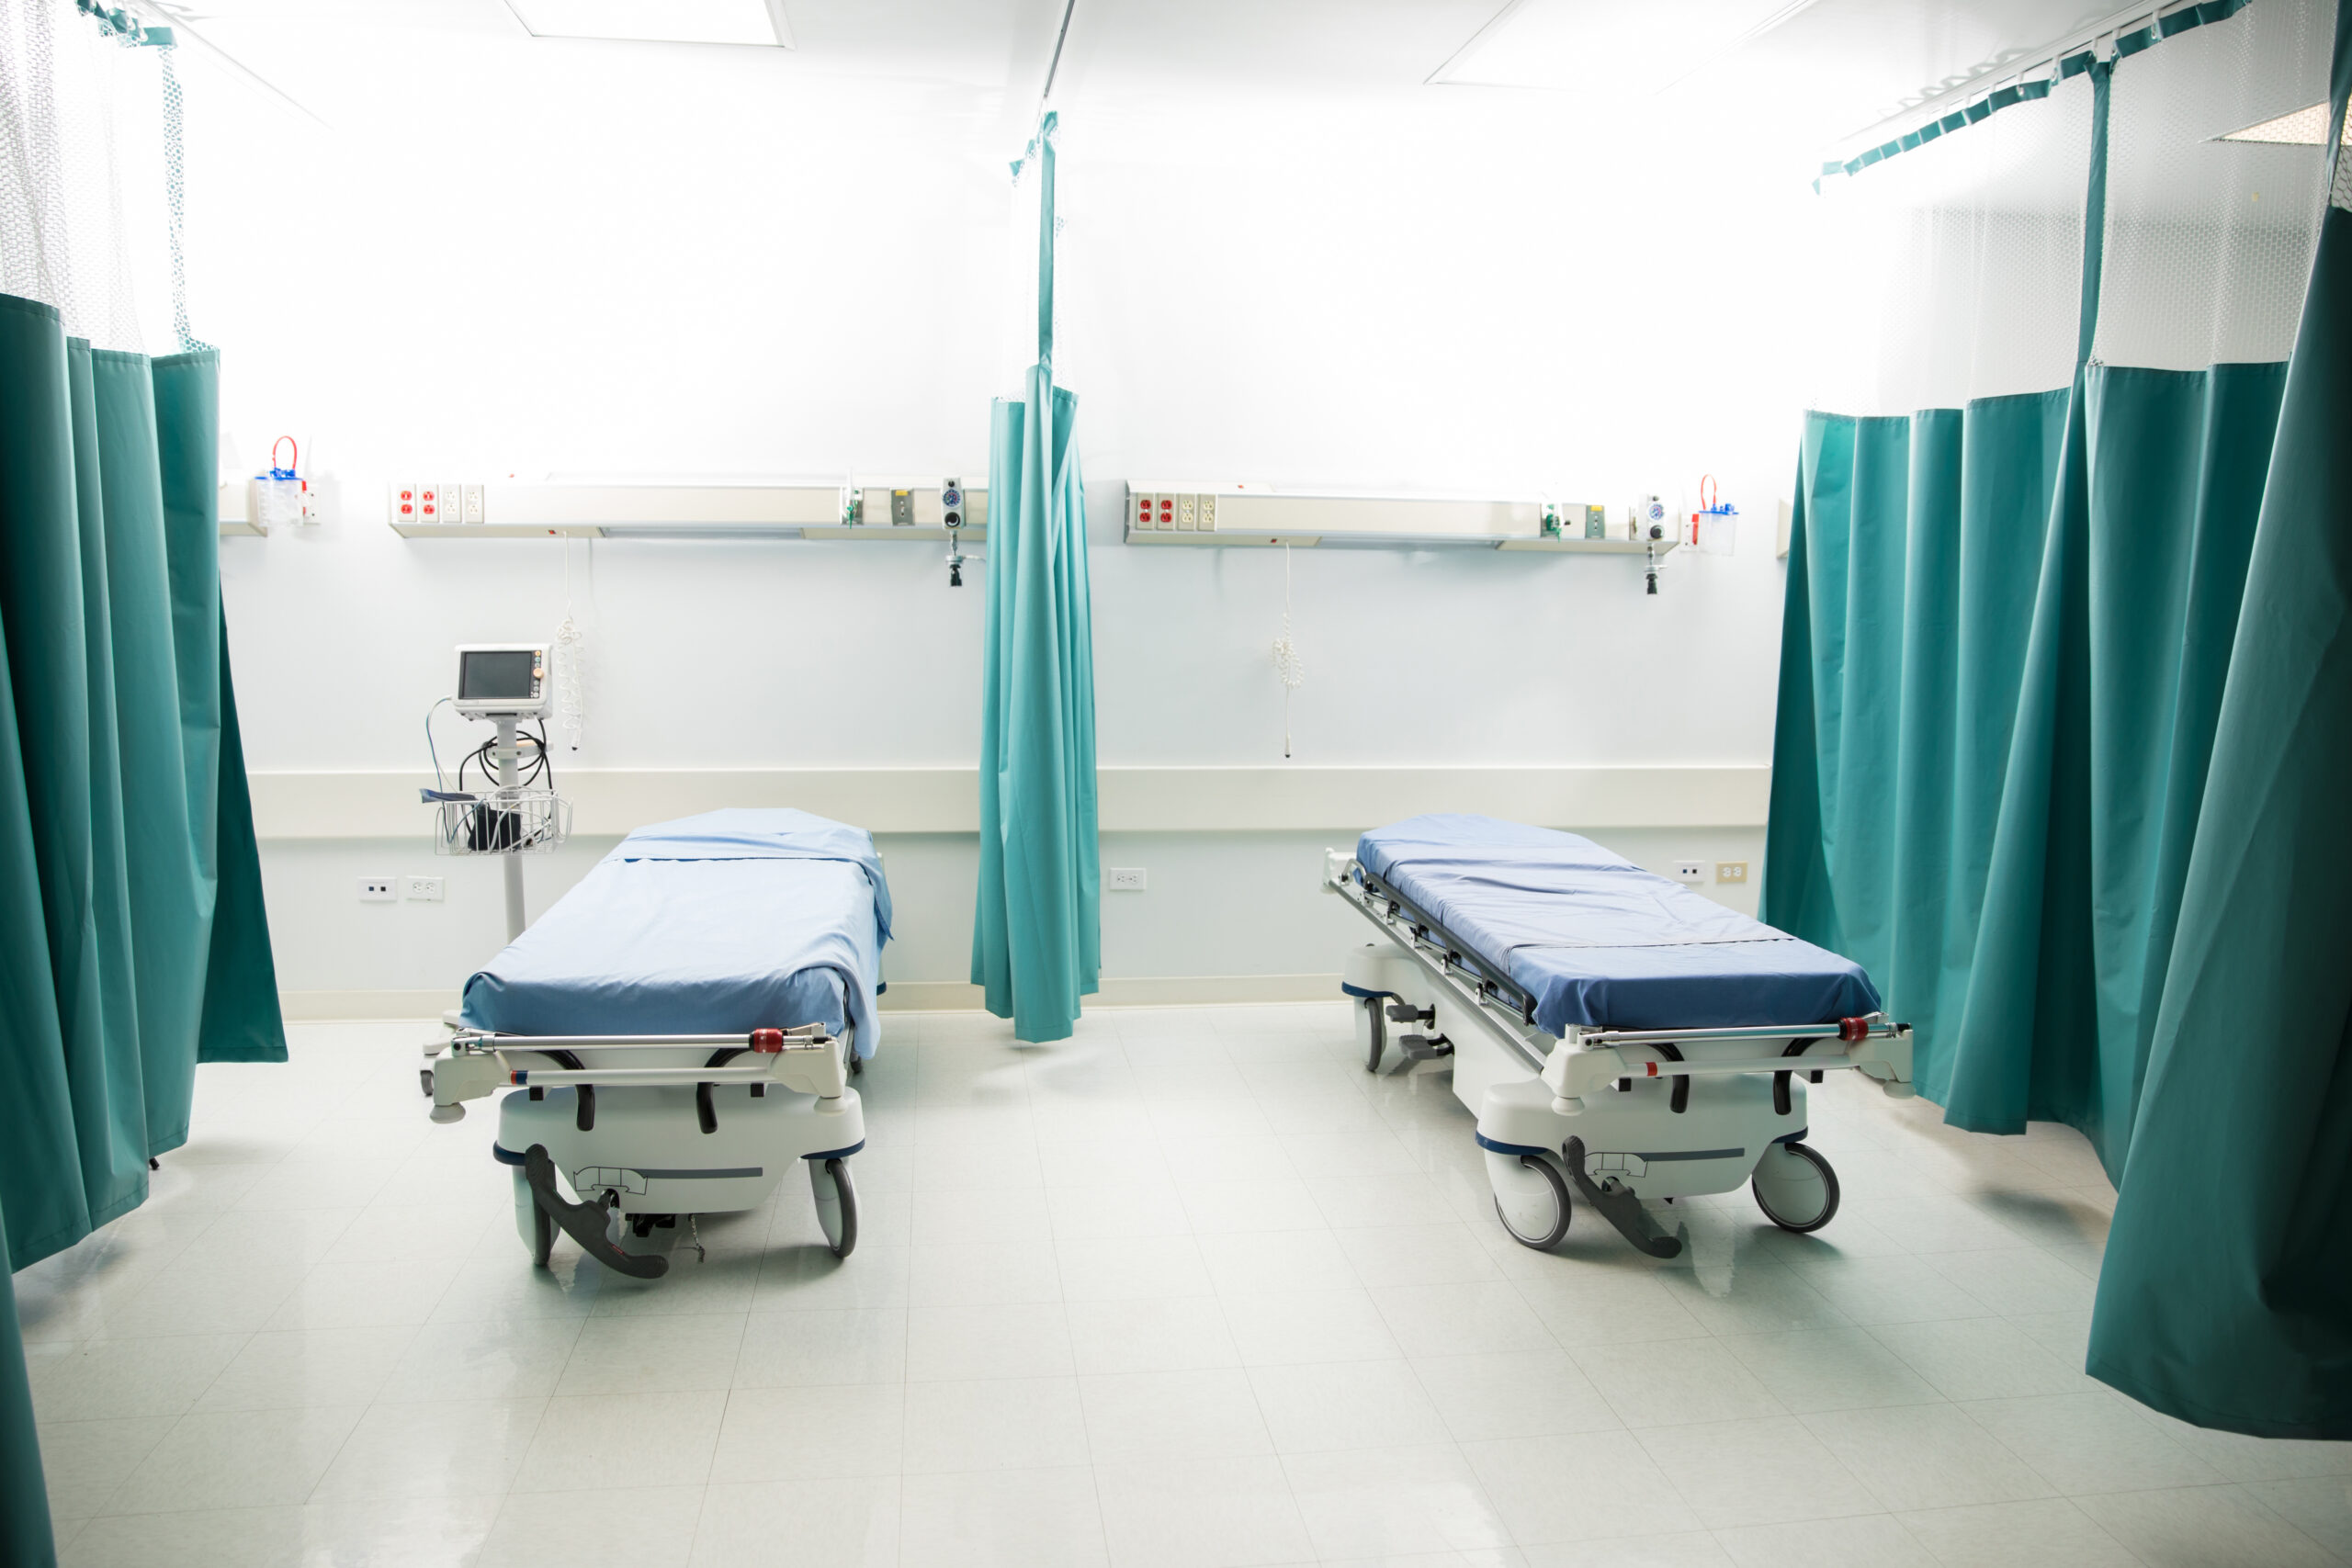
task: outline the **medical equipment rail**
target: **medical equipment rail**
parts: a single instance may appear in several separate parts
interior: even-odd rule
[[[619,1273],[657,1278],[669,1267],[663,1257],[623,1252],[617,1245],[621,1224],[633,1219],[639,1235],[675,1221],[675,1213],[655,1213],[671,1189],[752,1201],[710,1201],[699,1211],[749,1207],[774,1186],[764,1164],[744,1165],[743,1148],[774,1149],[779,1132],[791,1153],[808,1164],[820,1226],[834,1256],[846,1258],[855,1245],[858,1210],[846,1160],[864,1146],[862,1106],[851,1088],[853,1034],[813,1023],[724,1034],[525,1034],[454,1027],[425,1074],[435,1122],[461,1121],[468,1101],[508,1087],[521,1090],[502,1106],[502,1133],[543,1122],[543,1137],[528,1141],[503,1137],[492,1153],[515,1168],[517,1222],[537,1264],[546,1265],[555,1228],[565,1230],[591,1256]],[[721,1146],[716,1163],[695,1168],[695,1156],[678,1145],[684,1104],[665,1117],[640,1094],[624,1094],[605,1109],[621,1111],[639,1140],[654,1136],[662,1158],[612,1166],[591,1146],[550,1149],[547,1144],[596,1133],[599,1087],[615,1090],[692,1089],[695,1127]],[[738,1138],[731,1110],[724,1138],[716,1090],[741,1087],[763,1106],[747,1110],[758,1130]],[[571,1127],[546,1122],[541,1105],[551,1089],[571,1091]],[[583,1201],[568,1201],[554,1184],[560,1170]],[[786,1104],[767,1097],[770,1089],[809,1099]],[[659,1059],[673,1053],[690,1058],[672,1066]],[[593,1059],[596,1053],[617,1054],[610,1063]]]
[[[1387,941],[1351,960],[1345,989],[1363,1009],[1367,1072],[1380,1069],[1388,1021],[1419,1026],[1399,1041],[1403,1063],[1453,1057],[1456,1095],[1478,1115],[1477,1141],[1486,1152],[1498,1217],[1516,1240],[1540,1249],[1557,1244],[1568,1227],[1567,1182],[1638,1248],[1661,1259],[1679,1255],[1682,1241],[1658,1232],[1643,1201],[1727,1190],[1747,1179],[1766,1216],[1783,1228],[1804,1233],[1826,1224],[1838,1207],[1838,1184],[1826,1160],[1803,1143],[1802,1082],[1819,1083],[1827,1070],[1856,1070],[1894,1099],[1911,1097],[1911,1027],[1877,1014],[1802,1023],[1634,1030],[1569,1025],[1557,1040],[1535,1025],[1536,997],[1345,851],[1327,851],[1323,889],[1344,899]],[[1752,1151],[1748,1134],[1761,1125],[1768,1141]],[[1694,1108],[1694,1083],[1712,1086]]]

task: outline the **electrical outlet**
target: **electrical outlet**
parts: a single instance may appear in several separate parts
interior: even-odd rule
[[[411,875],[403,878],[403,898],[413,901],[445,901],[445,879],[439,876]]]
[[[395,879],[389,875],[360,877],[358,885],[358,897],[360,901],[378,902],[395,901]]]
[[[1674,879],[1683,883],[1695,885],[1704,882],[1704,863],[1695,860],[1679,860],[1673,863],[1672,874]]]
[[[417,522],[417,486],[413,481],[395,484],[390,492],[391,521],[396,524]]]
[[[1114,891],[1144,891],[1147,887],[1147,871],[1143,868],[1106,868],[1107,887]]]
[[[480,484],[468,484],[462,487],[462,507],[461,521],[467,524],[482,524],[485,520],[485,508],[484,487]]]
[[[1747,880],[1747,863],[1744,861],[1731,862],[1717,862],[1716,868],[1716,881],[1722,884],[1745,884]]]

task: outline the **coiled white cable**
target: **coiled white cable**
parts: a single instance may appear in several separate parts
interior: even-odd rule
[[[556,685],[557,721],[572,751],[580,750],[585,721],[584,678],[585,637],[572,613],[571,556],[571,541],[568,536],[564,539],[565,587],[565,615],[556,633],[550,654]]]
[[[1292,757],[1291,711],[1290,694],[1304,682],[1305,674],[1303,663],[1293,637],[1291,610],[1292,597],[1291,547],[1286,542],[1283,547],[1285,568],[1285,592],[1282,633],[1272,647],[1274,668],[1284,690],[1284,757]]]

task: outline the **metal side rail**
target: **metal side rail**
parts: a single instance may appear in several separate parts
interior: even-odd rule
[[[595,1088],[695,1087],[704,1132],[714,1126],[709,1090],[715,1085],[750,1085],[757,1094],[770,1085],[833,1100],[844,1094],[850,1071],[844,1041],[820,1022],[786,1028],[763,1028],[738,1034],[526,1035],[466,1029],[453,1032],[437,1065],[426,1070],[435,1122],[462,1119],[465,1100],[485,1097],[500,1088],[577,1088],[581,1130],[594,1126]],[[685,1053],[695,1058],[675,1066],[600,1066],[582,1060],[582,1054],[607,1051]],[[739,1066],[731,1064],[738,1055],[753,1058]]]
[[[1361,868],[1350,859],[1342,866],[1327,867],[1326,889],[1336,894],[1408,954],[1453,1000],[1481,1014],[1531,1072],[1540,1072],[1555,1042],[1532,1024],[1533,999],[1510,980],[1485,965],[1439,926],[1389,890],[1370,891],[1355,879]]]
[[[1621,1030],[1569,1026],[1557,1040],[1533,1025],[1533,998],[1391,888],[1366,882],[1360,863],[1332,854],[1325,884],[1414,958],[1453,999],[1476,1009],[1544,1078],[1558,1100],[1575,1100],[1621,1080],[1645,1077],[1689,1077],[1747,1073],[1774,1073],[1782,1100],[1788,1073],[1803,1071],[1815,1082],[1826,1070],[1859,1070],[1897,1099],[1910,1096],[1912,1026],[1888,1020],[1883,1013],[1823,1021],[1709,1028]]]

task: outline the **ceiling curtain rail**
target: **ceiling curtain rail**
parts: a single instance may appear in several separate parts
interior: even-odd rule
[[[1819,193],[1823,178],[1855,175],[1864,169],[1985,120],[1996,112],[2025,103],[2047,98],[2057,84],[2090,71],[2100,61],[2097,39],[2089,44],[2024,69],[2033,70],[2046,64],[2052,74],[2010,82],[1955,110],[1928,121],[1915,130],[1866,149],[1850,159],[1825,161],[1812,186]],[[2137,28],[2115,33],[2108,64],[2143,51],[2158,43],[2205,25],[2228,19],[2242,11],[2251,0],[2200,0],[2196,4],[2153,17]]]

